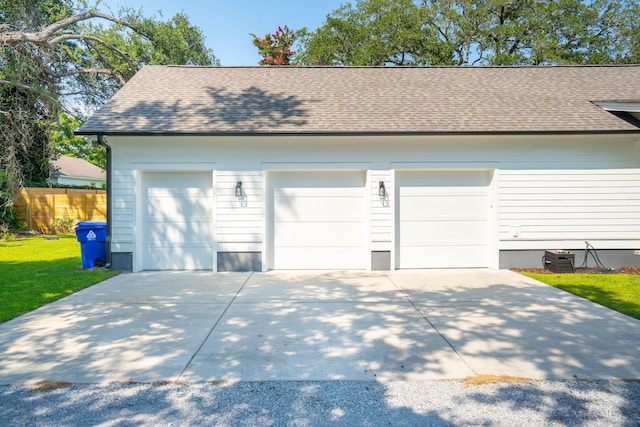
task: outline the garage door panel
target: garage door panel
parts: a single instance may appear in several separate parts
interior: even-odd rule
[[[157,185],[154,187],[148,187],[147,194],[149,197],[168,198],[174,198],[185,197],[189,198],[206,197],[210,196],[210,188],[200,188],[193,185],[200,185],[205,184],[205,181],[210,181],[209,179],[205,179],[196,178],[200,184],[194,183],[188,183],[189,187],[181,188],[176,187],[177,183],[173,182],[159,178],[160,181],[155,182],[151,185]],[[184,173],[187,175],[193,175],[193,173]]]
[[[341,196],[336,195],[321,197],[296,196],[280,197],[276,197],[274,203],[275,221],[298,220],[312,218],[331,220],[346,218],[362,221],[362,194],[347,192],[349,193]]]
[[[406,191],[403,187],[400,191],[400,196],[402,199],[402,208],[400,212],[400,218],[404,219],[409,216],[418,214],[427,216],[435,214],[444,215],[449,215],[458,213],[479,212],[483,212],[487,210],[487,193],[465,193],[445,195],[424,194],[429,190],[422,188],[422,195],[414,195],[406,196]]]
[[[415,244],[419,242],[426,244],[432,244],[436,242],[479,242],[486,245],[486,230],[489,223],[485,220],[470,221],[460,220],[428,220],[422,221],[404,222],[401,228],[401,233],[400,237],[403,244]]]
[[[294,188],[309,189],[312,191],[322,191],[327,188],[362,188],[365,184],[366,176],[362,171],[350,170],[337,170],[329,172],[323,171],[298,171],[278,172],[270,174],[270,181],[272,182],[275,194],[282,189],[290,189]]]
[[[147,266],[146,270],[173,270],[177,269],[194,270],[212,269],[211,262],[213,258],[213,248],[209,245],[178,244],[174,245],[168,244],[161,245],[146,245],[143,249],[143,256],[146,261]]]
[[[361,269],[366,268],[367,257],[365,251],[365,173],[360,171],[333,171],[331,172],[317,172],[275,173],[270,176],[273,188],[273,269]]]
[[[468,190],[480,187],[486,187],[490,184],[491,173],[487,171],[423,171],[415,170],[417,171],[403,171],[398,173],[404,187],[429,187],[442,189],[449,188],[463,188]]]
[[[279,247],[275,254],[274,262],[277,269],[362,269],[366,260],[362,253],[361,246],[346,247],[344,246],[317,246],[313,247],[305,246],[289,246],[284,247]]]
[[[190,199],[186,197],[173,198],[169,197],[148,197],[146,217],[153,219],[174,218],[178,219],[182,217],[191,220],[197,220],[202,218],[209,219],[211,212],[211,198],[206,198]],[[183,209],[188,206],[188,213]]]
[[[147,172],[143,176],[144,211],[143,216],[142,269],[147,270],[204,269],[213,269],[212,206],[212,174],[208,172]]]
[[[397,180],[399,199],[398,212],[399,268],[443,268],[466,267],[489,267],[489,250],[488,241],[490,225],[490,212],[489,173],[484,171],[428,172],[413,171],[397,174]]]
[[[353,187],[346,185],[345,186],[316,188],[310,187],[303,188],[295,187],[281,187],[274,190],[274,195],[276,198],[301,197],[313,198],[334,197],[347,198],[360,195],[361,187]]]
[[[433,246],[428,246],[422,245],[417,247],[407,246],[403,248],[402,268],[459,268],[464,267],[468,268],[481,267],[486,267],[489,261],[485,245],[464,245],[457,243],[454,245],[444,245],[440,244]],[[461,265],[461,260],[465,260],[464,265]]]
[[[275,238],[279,246],[292,244],[305,245],[312,243],[316,245],[327,245],[336,246],[343,245],[347,246],[352,242],[362,242],[364,239],[364,230],[361,222],[346,222],[306,221],[302,222],[277,223]]]
[[[346,212],[338,210],[328,210],[325,204],[321,208],[313,209],[308,207],[298,208],[280,208],[280,211],[276,213],[275,221],[283,223],[290,222],[307,222],[311,221],[318,222],[362,222],[362,215],[358,215],[363,207],[359,204],[348,208]]]
[[[196,223],[192,222],[174,223],[168,224],[164,222],[147,223],[146,234],[146,242],[171,242],[175,244],[180,243],[201,243],[203,242],[210,243],[210,225],[208,222]]]

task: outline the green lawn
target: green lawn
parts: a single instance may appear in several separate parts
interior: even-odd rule
[[[522,274],[584,298],[640,320],[640,275],[622,274],[544,274],[524,272]]]
[[[60,240],[47,240],[43,237],[39,237],[12,241],[0,241],[0,323],[4,322],[36,308],[104,280],[118,273],[102,269],[81,270],[80,245],[74,236],[58,236]]]

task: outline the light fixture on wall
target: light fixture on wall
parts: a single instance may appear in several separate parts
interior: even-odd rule
[[[235,190],[235,194],[236,198],[241,199],[242,199],[243,195],[242,187],[242,183],[241,181],[237,181],[236,183]]]
[[[379,186],[378,193],[381,200],[384,200],[386,197],[386,190],[385,186],[384,181],[379,181]]]

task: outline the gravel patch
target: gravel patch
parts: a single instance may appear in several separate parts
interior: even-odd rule
[[[589,426],[640,426],[640,382],[571,380],[567,381],[533,381],[525,383],[505,383],[470,385],[462,381],[396,382],[323,381],[319,382],[263,382],[172,384],[49,384],[38,389],[14,385],[0,386],[0,426],[176,426],[199,425],[222,426],[322,426],[326,425],[363,426],[397,425],[410,426],[449,426],[466,425],[481,426],[550,425]]]

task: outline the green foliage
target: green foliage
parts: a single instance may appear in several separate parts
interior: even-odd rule
[[[0,24],[8,23],[13,26],[34,29],[54,22],[67,16],[72,12],[74,7],[72,0],[0,0]]]
[[[4,175],[5,188],[9,191],[24,183],[31,184],[45,184],[51,173],[50,157],[52,153],[49,145],[48,136],[50,125],[58,106],[54,95],[44,95],[52,86],[51,80],[41,75],[37,64],[29,64],[28,56],[22,52],[9,49],[0,49],[0,64],[5,64],[0,70],[0,82],[7,82],[0,85],[0,170]]]
[[[203,33],[198,27],[191,25],[187,16],[181,12],[177,14],[168,21],[154,16],[146,18],[139,9],[123,8],[118,13],[117,17],[121,23],[88,22],[81,25],[81,31],[106,42],[110,47],[93,47],[99,52],[102,65],[115,72],[125,80],[130,79],[138,69],[145,65],[219,65],[219,61],[210,49],[205,46]],[[85,56],[85,51],[79,53]]]
[[[169,20],[153,17],[144,17],[141,12],[124,8],[116,17],[100,13],[81,0],[0,0],[0,172],[4,175],[0,196],[0,213],[4,213],[11,205],[10,195],[21,185],[46,186],[51,173],[51,159],[56,152],[82,158],[105,168],[104,149],[93,142],[83,142],[71,133],[80,122],[63,113],[75,112],[74,116],[81,116],[91,108],[99,107],[139,69],[146,64],[185,64],[214,65],[218,63],[211,50],[206,48],[201,30],[190,24],[185,14],[178,14]]]
[[[305,35],[302,41],[304,48],[297,59],[302,63],[309,65],[351,65],[355,66],[392,64],[397,65],[422,65],[430,63],[451,63],[451,57],[438,38],[435,28],[425,25],[425,7],[421,7],[411,0],[360,0],[353,7],[350,2],[342,6],[327,17],[326,23],[313,32]]]
[[[640,319],[640,285],[640,276],[627,274],[552,274],[524,273],[522,274],[571,293],[635,318]]]
[[[63,113],[58,116],[58,120],[53,126],[53,130],[51,140],[55,154],[59,156],[64,155],[82,159],[106,170],[106,150],[103,146],[99,145],[95,139],[89,140],[82,137],[78,137],[74,133],[83,123],[76,118]]]
[[[303,47],[297,58],[300,63],[308,65],[475,65],[601,64],[635,62],[639,61],[640,7],[636,0],[525,0],[514,2],[499,0],[359,0],[353,5],[347,3],[328,15],[325,23],[313,32],[306,34],[302,41]]]
[[[41,238],[22,239],[9,242],[0,242],[0,323],[8,320],[111,277],[118,273],[101,269],[81,270],[80,245],[74,236],[60,236],[58,240],[48,240]]]
[[[291,65],[292,58],[296,52],[291,49],[296,40],[297,36],[295,31],[290,29],[286,25],[283,27],[279,26],[277,30],[271,34],[266,34],[264,38],[261,38],[252,33],[249,34],[253,37],[253,43],[258,49],[260,55],[264,58],[258,62],[260,65],[279,66]]]

